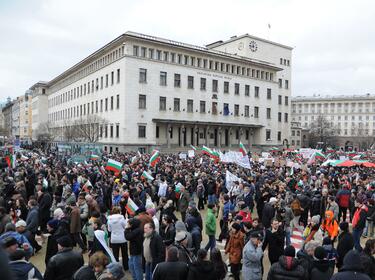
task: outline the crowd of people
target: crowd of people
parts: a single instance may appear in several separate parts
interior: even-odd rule
[[[373,170],[359,165],[347,168],[322,165],[318,162],[296,168],[283,165],[269,165],[253,160],[250,169],[231,163],[223,163],[202,153],[182,159],[178,154],[162,154],[158,163],[150,167],[150,154],[128,153],[105,154],[77,164],[68,156],[32,150],[18,153],[14,163],[1,162],[0,193],[0,274],[7,277],[2,279],[88,280],[105,279],[125,279],[125,272],[129,271],[131,279],[218,280],[232,278],[236,280],[287,279],[327,280],[332,279],[375,279],[375,248],[374,229],[375,207],[375,174]],[[45,271],[39,271],[32,261],[39,253],[45,245]],[[109,158],[122,163],[121,168],[114,172],[105,168]],[[274,157],[295,160],[295,155],[280,151]],[[228,181],[228,171],[237,179]],[[296,240],[296,232],[300,234],[300,239]]]

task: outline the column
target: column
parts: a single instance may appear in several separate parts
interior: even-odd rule
[[[222,130],[221,125],[218,129],[218,148],[221,148],[221,140]]]
[[[169,150],[170,146],[170,132],[171,126],[172,125],[168,124],[166,130],[166,135],[167,147]]]
[[[208,126],[206,127],[205,140],[205,145],[208,146],[209,146],[209,131],[210,127]]]
[[[184,145],[183,140],[184,142],[184,138],[183,136],[185,128],[184,125],[181,125],[180,130],[180,136],[179,134],[180,140],[180,147],[183,147]]]
[[[238,145],[240,144],[242,137],[243,133],[243,129],[242,126],[239,130],[239,134]]]
[[[232,146],[231,142],[232,134],[232,128],[231,126],[228,130],[228,147],[231,148]]]

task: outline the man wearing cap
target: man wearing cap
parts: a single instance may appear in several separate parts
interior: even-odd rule
[[[353,233],[354,245],[355,249],[359,251],[360,253],[362,250],[362,248],[360,244],[360,239],[362,235],[363,231],[365,227],[368,209],[366,205],[363,197],[358,196],[356,200],[355,201],[355,205],[356,209],[354,215],[353,214],[352,225]]]
[[[277,200],[275,197],[271,197],[268,203],[265,204],[262,213],[262,222],[263,226],[267,229],[270,228],[271,224],[271,220],[274,218],[275,214],[275,210],[274,205],[276,204]]]
[[[44,280],[60,280],[71,279],[76,271],[82,266],[84,265],[84,262],[82,254],[72,250],[72,242],[69,236],[64,236],[57,239],[58,249],[58,253],[50,259],[47,265],[46,270],[44,276]]]
[[[19,248],[23,248],[26,252],[27,254],[27,258],[30,258],[33,253],[33,248],[27,238],[21,234],[17,232],[14,224],[8,223],[5,228],[6,232],[1,235],[0,237],[0,241],[3,241],[11,237],[15,239]]]
[[[175,237],[175,241],[173,245],[177,247],[179,252],[178,255],[179,261],[187,263],[189,266],[193,261],[192,256],[190,252],[187,247],[188,243],[188,237],[186,232],[184,231],[180,231],[178,232],[177,232]]]
[[[253,232],[250,236],[250,240],[245,246],[243,250],[243,256],[242,279],[245,280],[262,280],[262,256],[263,258],[262,242],[261,240],[262,236],[260,232]]]

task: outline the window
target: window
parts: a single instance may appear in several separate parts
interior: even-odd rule
[[[289,81],[287,80],[285,80],[285,89],[288,89],[289,87]]]
[[[298,136],[300,136],[300,131],[298,129],[296,132],[297,137]]]
[[[239,83],[235,83],[235,87],[234,91],[235,95],[239,95]]]
[[[292,131],[291,135],[294,136],[295,136],[295,132],[297,131],[293,130]]]
[[[235,116],[239,116],[239,106],[240,105],[236,104],[234,106],[234,114]]]
[[[280,79],[278,80],[279,88],[282,88],[282,79]]]
[[[181,85],[181,75],[179,74],[174,74],[174,87],[180,87]]]
[[[204,101],[200,101],[200,113],[205,113],[206,109],[206,102]]]
[[[119,138],[119,124],[116,124],[116,138]]]
[[[139,125],[138,128],[138,137],[141,138],[146,138],[146,126],[144,125]]]
[[[146,95],[139,95],[139,109],[146,109]]]
[[[108,111],[108,98],[105,98],[105,111]]]
[[[159,100],[159,111],[166,111],[166,97],[160,97]]]
[[[244,115],[245,117],[249,117],[249,106],[247,105],[245,105],[244,110]]]
[[[103,75],[100,80],[100,89],[103,89]]]
[[[250,96],[250,86],[249,85],[245,85],[245,96]]]
[[[113,138],[113,125],[110,125],[110,138]]]
[[[120,69],[117,69],[117,83],[120,83]]]
[[[149,58],[152,59],[154,58],[154,49],[149,49]]]
[[[278,104],[281,105],[282,105],[282,96],[280,95],[278,95]]]
[[[229,82],[224,82],[224,93],[229,93]]]
[[[187,102],[187,112],[192,113],[193,111],[193,100],[192,99],[188,99]]]
[[[138,56],[139,54],[139,47],[137,46],[133,46],[133,54],[134,56]]]
[[[284,113],[284,122],[286,122],[287,124],[288,120],[288,113]]]
[[[254,96],[255,98],[259,98],[259,88],[260,87],[256,86],[254,88]]]
[[[94,80],[92,80],[91,85],[91,92],[94,93]]]
[[[229,104],[228,103],[224,103],[223,106],[223,115],[225,116],[229,115]]]
[[[278,122],[282,122],[282,113],[280,112],[278,112]]]
[[[114,108],[114,98],[115,97],[111,96],[110,103],[110,110],[113,110]]]
[[[176,58],[176,54],[175,53],[171,53],[171,62],[174,63],[175,63]]]
[[[116,98],[117,98],[116,103],[116,109],[119,109],[120,107],[120,95],[117,95]]]
[[[108,127],[109,126],[105,125],[105,138],[109,137],[108,136]]]
[[[165,72],[160,72],[160,85],[162,86],[166,86],[167,84],[167,73]]]
[[[217,102],[212,102],[212,114],[216,115],[217,113]]]
[[[147,83],[147,69],[140,68],[139,71],[139,82],[142,83]]]
[[[99,89],[99,80],[100,79],[96,78],[96,85],[95,88],[97,92]],[[78,90],[77,93],[77,98],[79,94],[78,95]]]
[[[271,108],[267,108],[266,112],[267,118],[267,119],[271,119]]]
[[[144,47],[141,47],[141,52],[140,53],[141,57],[146,57],[146,50],[148,50]]]
[[[162,55],[162,51],[160,50],[158,50],[156,51],[157,55],[157,60],[161,60]]]
[[[254,109],[254,118],[259,118],[259,107],[255,106]]]
[[[107,73],[106,76],[105,87],[108,87],[109,82],[109,78]],[[91,91],[89,89],[91,88],[88,87],[88,91]]]
[[[95,112],[98,113],[98,100],[96,100],[95,105]]]
[[[277,138],[278,141],[281,141],[281,131],[278,131]]]
[[[174,98],[174,111],[178,112],[179,110],[180,112],[180,99],[178,98]]]
[[[271,99],[271,89],[269,88],[267,88],[267,99]]]
[[[286,106],[288,106],[288,102],[289,104],[288,100],[288,96],[285,96],[285,101],[284,101]]]
[[[212,80],[212,91],[214,92],[218,92],[218,80],[214,80],[216,79]]]
[[[158,138],[159,138],[159,126],[156,126],[156,130],[155,137]]]
[[[272,140],[271,139],[271,131],[272,130],[268,129],[266,131],[266,141]]]
[[[194,77],[192,76],[188,76],[188,89],[193,89],[194,87]]]
[[[200,78],[200,89],[202,90],[206,90],[206,78]]]

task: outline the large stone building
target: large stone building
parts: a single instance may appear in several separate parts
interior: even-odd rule
[[[31,141],[32,131],[32,93],[29,89],[28,91],[26,91],[25,95],[18,97],[19,103],[19,136],[21,140],[26,142]]]
[[[47,82],[40,81],[32,86],[29,90],[31,91],[32,95],[32,140],[38,140],[38,133],[42,133],[44,131],[41,131],[43,125],[48,124],[48,103],[47,86]]]
[[[296,97],[292,99],[292,122],[301,122],[302,128],[309,129],[316,124],[318,118],[323,118],[329,125],[332,130],[336,141],[336,145],[340,147],[351,147],[365,149],[373,144],[375,137],[375,96],[369,94],[365,95],[341,96],[330,96]]]
[[[247,146],[259,147],[287,145],[290,133],[291,57],[292,48],[249,35],[235,36],[226,41],[219,41],[202,47],[132,32],[126,32],[47,83],[34,86],[32,90],[45,89],[48,95],[48,120],[53,130],[56,141],[66,141],[67,126],[84,123],[89,127],[93,116],[99,116],[91,130],[99,130],[99,141],[108,151],[132,149],[149,150],[157,146],[160,150],[177,149],[191,145],[205,145],[223,148],[237,147],[241,140]],[[41,122],[34,119],[36,125]]]

